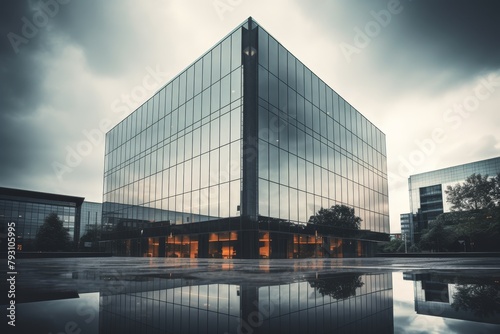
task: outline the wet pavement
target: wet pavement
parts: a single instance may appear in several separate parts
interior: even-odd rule
[[[500,258],[371,258],[349,259],[250,260],[147,258],[112,258],[43,259],[22,259],[17,262],[18,274],[16,280],[17,327],[15,333],[34,332],[127,333],[331,333],[362,333],[366,332],[389,333],[500,333]],[[2,293],[1,305],[7,303],[6,294]]]

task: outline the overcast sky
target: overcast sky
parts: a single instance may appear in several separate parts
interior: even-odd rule
[[[307,1],[291,0],[140,0],[59,0],[27,1],[3,0],[0,13],[0,186],[80,196],[90,201],[102,201],[104,141],[100,131],[110,124],[114,125],[239,24],[251,16],[292,53],[385,133],[387,137],[391,231],[400,231],[399,214],[409,211],[407,183],[408,175],[489,158],[500,156],[500,1],[420,0]],[[118,113],[116,105],[124,106],[124,96],[138,91],[141,86],[148,93],[142,98],[136,94]]]

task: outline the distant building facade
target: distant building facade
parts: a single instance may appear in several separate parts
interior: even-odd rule
[[[88,230],[94,228],[101,229],[102,213],[102,203],[84,201],[81,207],[80,229],[80,233],[79,237],[81,238]]]
[[[500,157],[488,159],[446,168],[414,175],[411,175],[408,180],[408,184],[410,200],[410,206],[413,223],[413,228],[410,229],[412,243],[415,239],[415,232],[419,233],[423,229],[428,227],[428,223],[444,212],[450,212],[450,205],[447,201],[445,191],[448,186],[453,186],[459,183],[463,183],[467,177],[475,173],[492,177],[500,173]]]
[[[413,232],[412,234],[413,228],[413,215],[410,213],[406,213],[404,214],[400,214],[400,218],[401,232],[402,237],[405,242],[409,242],[411,244],[415,243],[414,242],[413,238],[414,236]]]
[[[18,251],[31,251],[35,250],[35,238],[39,228],[43,224],[46,217],[52,213],[56,213],[63,222],[64,226],[68,231],[75,245],[78,243],[80,232],[80,217],[81,209],[84,198],[80,197],[70,196],[16,189],[0,187],[0,230],[2,234],[1,245],[1,249],[6,249],[6,234],[8,223],[14,222],[16,231]]]
[[[298,60],[253,20],[249,18],[110,131],[106,135],[103,214],[103,247],[114,254],[136,256],[208,257],[231,258],[285,258],[319,256],[368,256],[374,252],[377,241],[388,238],[389,229],[387,173],[385,135]],[[329,229],[308,223],[321,207],[325,208],[340,204],[354,208],[356,215],[362,218],[361,228],[364,232],[362,237],[343,237]]]
[[[483,277],[478,279],[477,277],[458,277],[452,274],[423,274],[405,273],[404,280],[414,280],[414,295],[415,311],[419,314],[437,316],[445,318],[464,320],[496,324],[500,324],[500,310],[496,306],[489,307],[483,305],[494,305],[495,293],[485,293],[482,291],[497,291],[496,288],[497,283],[495,278]],[[462,296],[466,293],[469,303],[464,303]],[[475,293],[475,291],[480,291],[484,293]]]

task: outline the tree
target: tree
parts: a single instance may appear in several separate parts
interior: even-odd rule
[[[379,248],[380,252],[387,253],[400,253],[405,251],[405,244],[404,240],[400,239],[394,239],[389,242],[381,245]]]
[[[360,226],[362,219],[354,214],[354,209],[344,205],[335,205],[327,209],[321,208],[316,215],[311,217],[309,222],[320,225],[325,225],[342,228],[358,230]]]
[[[338,300],[343,300],[356,295],[356,289],[361,288],[364,284],[361,279],[360,275],[356,274],[349,274],[345,275],[320,278],[315,280],[309,281],[310,286],[315,289],[324,296],[328,295]]]
[[[101,229],[96,226],[89,226],[89,227],[85,233],[80,239],[80,248],[85,250],[89,250],[89,249],[85,248],[85,242],[91,242],[92,244],[90,250],[92,250],[94,250],[98,248],[98,241],[100,240],[101,236]]]
[[[36,243],[38,251],[65,251],[69,250],[70,246],[70,237],[67,229],[63,225],[63,221],[61,221],[56,213],[51,213],[45,218],[44,223],[39,229],[36,236]]]
[[[488,181],[488,175],[483,176],[474,173],[466,179],[463,184],[457,184],[454,186],[447,186],[445,192],[447,195],[447,201],[452,204],[451,211],[464,211],[486,209],[495,206],[494,195],[495,197],[496,177]]]
[[[419,245],[421,249],[426,250],[447,251],[455,240],[455,236],[452,228],[445,226],[445,223],[441,220],[437,219],[437,220],[429,224],[429,228],[423,231],[421,236]]]
[[[500,207],[500,173],[498,173],[495,178],[490,179],[492,192],[492,202],[493,200],[495,206],[498,207]]]
[[[456,311],[461,310],[472,311],[474,315],[483,318],[494,316],[498,316],[500,312],[500,287],[495,283],[488,284],[465,284],[456,286],[456,291],[453,296],[453,301],[452,306]]]

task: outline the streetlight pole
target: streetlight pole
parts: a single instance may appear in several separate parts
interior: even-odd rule
[[[403,234],[405,246],[405,253],[407,253],[407,234],[406,232]]]

